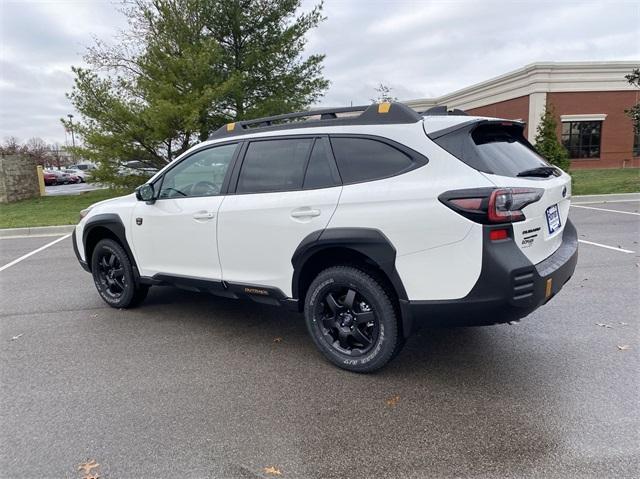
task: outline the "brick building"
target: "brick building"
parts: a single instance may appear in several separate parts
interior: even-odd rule
[[[517,119],[527,123],[527,136],[532,143],[542,114],[546,106],[552,106],[557,117],[558,127],[558,136],[569,151],[572,159],[572,168],[611,168],[640,166],[640,134],[634,131],[632,121],[623,111],[640,102],[640,90],[630,85],[625,78],[640,62],[562,62],[534,63],[512,72],[437,98],[410,100],[405,103],[419,111],[443,104],[450,108],[460,108],[473,115]]]

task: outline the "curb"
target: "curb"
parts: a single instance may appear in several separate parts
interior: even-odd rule
[[[75,225],[64,225],[60,226],[31,227],[23,228],[10,228],[0,229],[0,238],[30,237],[47,236],[58,236],[68,234],[74,231]]]
[[[600,203],[626,201],[640,201],[640,193],[618,193],[614,194],[588,195],[572,195],[572,203],[578,204],[578,203]]]

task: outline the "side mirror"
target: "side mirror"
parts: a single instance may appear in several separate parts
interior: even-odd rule
[[[155,200],[155,194],[154,190],[153,185],[149,184],[144,184],[135,189],[136,197],[139,201],[151,202]]]

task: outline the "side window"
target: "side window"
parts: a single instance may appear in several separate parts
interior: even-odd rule
[[[163,178],[159,198],[170,198],[212,196],[219,195],[227,170],[237,148],[239,144],[230,144],[206,149],[193,154],[166,173]]]
[[[331,142],[333,150],[342,179],[344,183],[353,183],[384,178],[398,174],[412,167],[413,163],[410,157],[396,148],[380,141],[364,138],[332,137]]]
[[[313,189],[334,186],[335,182],[333,178],[329,161],[329,153],[326,140],[317,139],[314,144],[305,176],[303,189]]]
[[[299,139],[288,139],[255,141],[250,143],[247,149],[239,176],[236,193],[253,193],[296,190],[302,188],[303,180],[309,152],[313,139],[303,138]]]

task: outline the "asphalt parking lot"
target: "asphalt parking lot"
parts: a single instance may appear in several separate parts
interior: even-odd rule
[[[98,184],[90,183],[80,183],[76,184],[58,185],[46,186],[45,188],[47,196],[76,195],[87,191],[91,191],[104,188],[105,187]]]
[[[623,478],[638,477],[640,466],[640,341],[640,201],[603,202],[586,198],[570,211],[582,241],[577,272],[561,293],[519,324],[465,329],[420,329],[396,360],[376,375],[356,375],[331,367],[313,347],[300,316],[279,309],[159,287],[152,290],[144,306],[130,311],[109,309],[98,297],[90,276],[77,266],[69,237],[1,271],[3,266],[57,238],[0,239],[0,359],[2,379],[0,421],[0,478],[81,478],[77,465],[93,459],[99,466],[89,470],[102,478],[298,477],[303,478],[407,477],[423,478],[564,477]]]

